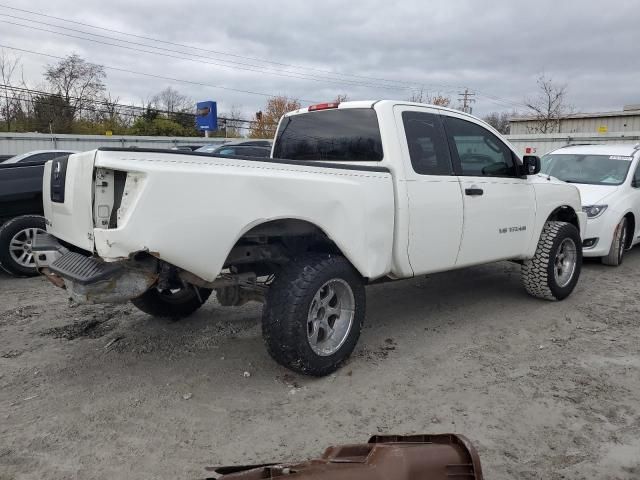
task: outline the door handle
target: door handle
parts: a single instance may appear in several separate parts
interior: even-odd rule
[[[475,187],[471,187],[473,188],[466,188],[465,190],[465,194],[469,196],[479,196],[483,195],[483,189]]]

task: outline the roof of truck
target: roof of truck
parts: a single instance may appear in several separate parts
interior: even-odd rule
[[[461,111],[437,105],[400,100],[383,99],[385,100],[366,100],[337,102],[325,102],[328,103],[338,103],[338,108],[370,108],[379,103],[390,103],[396,105],[400,105],[424,107],[428,107],[446,111],[477,119],[479,118],[472,115]],[[301,114],[309,112],[309,107],[305,107],[289,112],[285,116]]]

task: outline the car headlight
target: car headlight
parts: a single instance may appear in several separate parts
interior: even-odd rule
[[[585,212],[590,219],[599,217],[607,208],[607,205],[593,205],[591,206],[586,206],[582,207],[583,212]]]

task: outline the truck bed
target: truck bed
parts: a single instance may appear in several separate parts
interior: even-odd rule
[[[229,253],[240,237],[259,225],[285,219],[307,222],[321,229],[345,254],[364,277],[375,278],[388,273],[393,248],[394,198],[392,178],[387,168],[370,165],[248,157],[218,157],[208,154],[168,150],[107,148],[70,156],[67,167],[67,189],[64,202],[45,202],[45,215],[51,222],[48,231],[57,237],[87,250],[95,250],[98,255],[108,261],[123,259],[136,252],[147,251],[206,280],[213,280],[220,272]],[[91,205],[94,168],[121,172],[127,179],[119,209],[117,226],[95,229]],[[45,183],[44,197],[50,197],[49,186]]]

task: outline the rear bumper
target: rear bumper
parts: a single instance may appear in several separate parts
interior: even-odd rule
[[[67,290],[70,298],[79,303],[123,303],[139,296],[146,291],[158,281],[158,275],[157,260],[150,258],[139,260],[128,260],[116,262],[106,262],[96,257],[71,251],[64,246],[54,236],[44,233],[36,234],[32,248],[38,270],[55,285]]]

